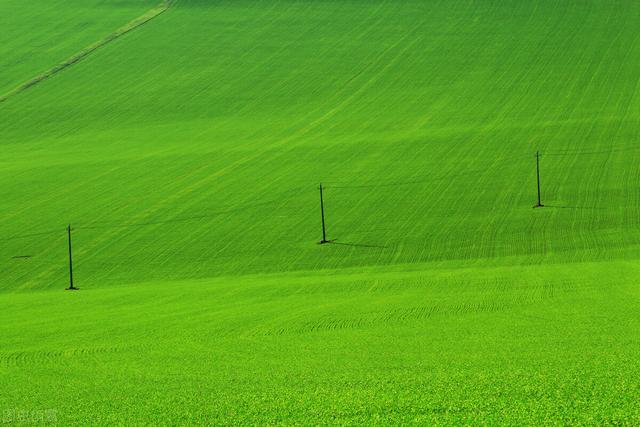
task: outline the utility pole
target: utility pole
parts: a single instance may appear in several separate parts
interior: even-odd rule
[[[69,266],[69,279],[70,283],[69,288],[66,288],[66,290],[77,290],[79,289],[74,286],[73,277],[73,272],[72,251],[72,247],[71,228],[70,223],[67,228],[68,244]]]
[[[319,187],[320,195],[321,219],[322,221],[322,240],[318,243],[322,244],[329,243],[326,237],[325,215],[324,212],[323,191],[323,187],[321,183]]]
[[[537,202],[536,206],[533,207],[538,208],[544,207],[544,206],[541,202],[541,195],[540,174],[540,154],[538,150],[536,153],[536,163],[537,185]]]

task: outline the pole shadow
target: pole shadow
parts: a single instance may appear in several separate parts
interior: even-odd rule
[[[377,248],[384,249],[387,247],[378,245],[367,244],[348,242],[339,242],[335,239],[327,242],[329,244],[354,247],[369,248]]]
[[[599,207],[578,206],[577,206],[555,205],[545,205],[543,206],[547,208],[558,209],[567,209],[586,210],[602,210],[605,208]]]

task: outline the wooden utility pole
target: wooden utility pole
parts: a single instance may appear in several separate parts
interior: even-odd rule
[[[326,233],[325,216],[324,212],[323,191],[323,187],[321,183],[319,187],[320,195],[321,219],[322,221],[322,240],[318,243],[323,244],[328,243],[328,241],[326,238]]]
[[[536,153],[536,163],[537,185],[537,202],[536,206],[533,207],[538,208],[544,207],[544,206],[541,202],[541,194],[540,173],[540,154],[538,150]]]
[[[71,226],[70,227],[70,223],[67,228],[68,246],[69,271],[69,287],[65,289],[68,290],[77,290],[79,289],[74,286],[73,277],[73,270],[72,249]]]

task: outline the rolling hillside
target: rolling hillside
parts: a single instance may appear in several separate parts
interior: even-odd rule
[[[640,4],[627,1],[341,1],[69,0],[1,1],[0,93],[0,408],[13,420],[22,412],[51,415],[59,424],[148,423],[339,423],[640,424],[640,316],[640,145]],[[72,224],[77,293],[64,292],[67,282],[66,224]],[[535,152],[540,150],[543,209],[532,209],[536,201]],[[329,244],[321,245],[319,183],[323,186]]]

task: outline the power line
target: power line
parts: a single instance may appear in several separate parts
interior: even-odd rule
[[[61,230],[54,230],[56,231],[51,230],[53,231],[34,233],[21,235],[17,235],[6,238],[0,239],[2,242],[28,238],[36,237],[40,237],[48,235],[59,234]]]
[[[132,228],[195,221],[205,221],[217,217],[231,214],[244,210],[252,208],[287,202],[309,192],[314,187],[310,184],[293,187],[274,196],[267,200],[256,200],[246,203],[240,203],[218,206],[218,210],[204,212],[188,216],[168,218],[136,223],[131,223],[115,221],[92,221],[84,225],[80,224],[74,227],[74,231],[82,230],[128,228]],[[425,174],[408,177],[404,180],[391,182],[381,179],[358,183],[353,181],[337,180],[323,180],[323,190],[332,189],[360,189],[397,187],[419,185],[471,175],[475,175],[483,172],[499,170],[495,162],[482,168],[467,169],[463,172],[455,171],[434,176]],[[552,156],[557,157],[563,157],[619,153],[640,151],[640,147],[617,148],[598,151],[556,150],[545,151],[539,154],[540,157]],[[45,231],[11,236],[0,240],[2,242],[60,234],[60,230]],[[500,168],[509,167],[519,160],[530,159],[530,154],[525,155],[521,154],[505,157],[499,157],[499,161],[511,161],[510,166],[504,165]]]
[[[640,147],[631,147],[627,148],[623,148],[594,151],[580,151],[560,150],[556,151],[552,150],[543,152],[544,156],[567,157],[585,155],[613,154],[619,153],[636,152],[640,151]]]

